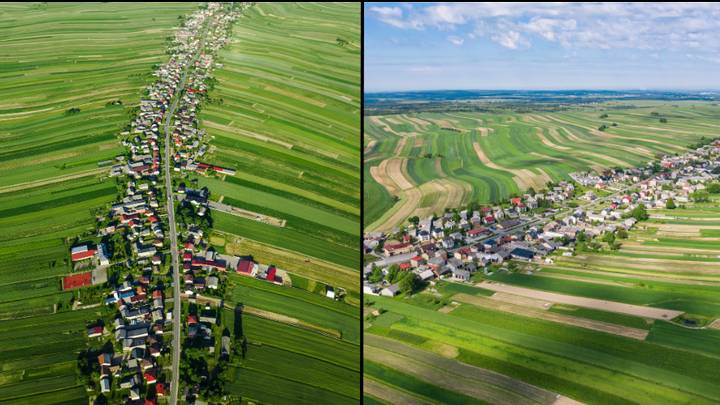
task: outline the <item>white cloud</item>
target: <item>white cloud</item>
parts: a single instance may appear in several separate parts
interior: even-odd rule
[[[678,50],[692,48],[712,56],[720,52],[720,3],[609,3],[587,2],[553,3],[507,3],[482,2],[478,3],[461,3],[421,4],[399,7],[369,7],[374,16],[387,24],[404,29],[435,29],[443,31],[456,31],[465,30],[467,39],[487,37],[504,47],[512,49],[521,49],[531,46],[534,41],[555,42],[566,48],[617,49],[642,49],[655,51]]]
[[[417,29],[420,28],[420,22],[415,20],[409,19],[404,17],[403,10],[399,7],[374,6],[369,8],[369,11],[375,14],[376,18],[384,23],[395,27],[404,29],[409,28],[413,28]]]
[[[447,37],[448,41],[457,46],[459,46],[463,44],[464,43],[464,39],[462,37],[454,36],[451,36]]]
[[[502,46],[511,49],[517,49],[521,47],[526,47],[530,45],[521,35],[518,31],[509,31],[508,32],[500,33],[491,36],[492,40],[498,43]]]

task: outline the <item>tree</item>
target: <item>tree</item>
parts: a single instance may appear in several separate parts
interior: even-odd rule
[[[418,225],[420,220],[418,216],[413,216],[409,218],[408,221],[409,222],[416,226]]]
[[[533,187],[529,187],[531,188],[528,188],[527,193],[532,196],[535,196],[536,194],[536,192],[534,188]]]
[[[639,204],[636,208],[633,209],[630,216],[638,221],[648,220],[649,216],[645,207],[643,204]]]
[[[600,131],[605,131],[608,127],[607,125],[603,124],[597,129]]]
[[[400,281],[399,285],[399,289],[402,293],[407,294],[412,294],[418,291],[422,288],[422,284],[418,276],[414,273],[407,273],[407,275]]]
[[[615,241],[615,236],[613,232],[605,232],[605,234],[603,236],[603,241],[607,243],[609,244],[607,245],[612,245]]]
[[[661,123],[666,123],[668,122],[666,118],[660,118],[659,121]]]
[[[666,209],[674,209],[676,208],[676,204],[674,202],[672,198],[669,198],[666,202],[665,207],[666,205]]]
[[[577,242],[585,242],[587,239],[587,237],[584,230],[582,230],[577,233],[576,238]]]
[[[608,114],[606,113],[605,113],[601,115],[600,116],[599,118],[603,119],[608,118]]]
[[[720,192],[720,183],[714,182],[710,184],[709,184],[706,189],[708,193],[713,194],[719,194]]]
[[[618,238],[622,239],[626,239],[628,238],[628,234],[627,230],[620,228],[616,233]]]
[[[709,194],[707,191],[699,190],[697,191],[696,191],[691,194],[691,198],[696,202],[708,202],[709,200]]]
[[[399,277],[400,270],[398,266],[396,265],[391,265],[388,270],[386,280],[387,278],[388,282],[393,283],[397,281]]]
[[[379,267],[373,267],[373,269],[368,279],[371,283],[376,283],[382,281],[384,275],[382,271]]]

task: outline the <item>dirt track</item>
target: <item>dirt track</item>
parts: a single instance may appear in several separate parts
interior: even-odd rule
[[[611,312],[621,313],[645,318],[669,320],[674,318],[684,313],[680,311],[651,307],[628,304],[618,302],[581,297],[537,290],[484,281],[477,286],[498,292],[503,292],[558,303],[572,305]]]
[[[648,334],[648,330],[634,328],[615,324],[567,315],[536,308],[513,304],[488,298],[464,294],[460,293],[453,296],[454,300],[465,303],[484,308],[492,309],[537,319],[541,319],[573,326],[581,327],[587,329],[623,336],[639,340],[644,340]]]

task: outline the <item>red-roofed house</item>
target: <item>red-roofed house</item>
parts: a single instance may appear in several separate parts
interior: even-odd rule
[[[384,244],[384,252],[386,256],[390,256],[407,253],[411,252],[413,249],[413,245],[409,243],[397,243],[393,244]]]
[[[144,377],[148,385],[149,384],[153,384],[157,382],[157,381],[154,370],[149,370],[144,373]]]
[[[96,249],[92,249],[87,245],[80,246],[76,246],[71,249],[71,258],[73,262],[82,260],[90,258],[94,256],[96,252]]]
[[[90,328],[89,328],[87,332],[88,334],[88,338],[100,337],[103,333],[103,327],[101,326],[95,326]]]
[[[246,275],[250,275],[252,274],[255,267],[255,263],[253,261],[249,260],[240,260],[236,268],[236,272],[242,274]]]
[[[187,318],[187,325],[193,325],[197,324],[198,320],[197,321],[197,316],[193,314],[189,314]]]

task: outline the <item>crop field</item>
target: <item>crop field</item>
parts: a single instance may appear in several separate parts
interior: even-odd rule
[[[244,305],[242,329],[248,341],[247,352],[227,387],[229,394],[264,403],[357,403],[360,398],[360,293],[358,283],[360,232],[360,5],[347,3],[258,3],[234,24],[232,42],[220,52],[216,80],[200,115],[200,125],[212,137],[207,162],[237,170],[235,176],[199,178],[199,185],[209,187],[214,201],[283,220],[281,227],[213,211],[213,241],[229,254],[252,255],[256,261],[289,271],[285,286],[231,274],[225,300]],[[346,290],[344,302],[325,298],[325,285]]]
[[[364,158],[368,168],[366,173],[365,230],[390,230],[413,215],[427,215],[472,202],[498,202],[531,187],[539,191],[550,181],[568,180],[571,172],[605,168],[638,166],[663,154],[680,152],[704,138],[717,137],[719,107],[711,104],[682,104],[676,105],[637,102],[629,108],[616,109],[617,105],[608,103],[597,107],[550,113],[416,113],[365,117],[365,136],[374,147],[367,149]],[[658,117],[664,117],[668,122],[660,123]]]
[[[258,280],[237,276],[232,278],[230,302],[241,303],[246,307],[241,320],[242,330],[248,341],[247,353],[227,387],[229,393],[251,399],[272,403],[316,403],[320,401],[331,403],[355,403],[359,400],[360,368],[359,323],[357,308],[343,303],[338,303],[301,289],[274,285]],[[253,315],[248,307],[261,309],[282,316],[275,319]],[[341,331],[341,338],[321,331],[334,328]],[[234,312],[225,311],[225,316],[234,319]],[[289,319],[300,319],[300,323],[289,322]],[[317,327],[309,327],[310,323]]]
[[[131,110],[140,103],[143,86],[152,79],[153,66],[166,60],[165,43],[178,23],[178,17],[196,8],[195,3],[145,3],[141,5],[113,4],[5,3],[0,6],[0,39],[3,51],[0,57],[0,140],[3,146],[0,159],[0,258],[3,262],[0,283],[0,403],[79,403],[87,401],[84,388],[76,380],[75,366],[78,352],[86,346],[85,323],[94,317],[91,311],[70,309],[70,298],[82,299],[82,293],[61,291],[61,277],[71,272],[69,249],[75,238],[94,236],[95,216],[105,211],[108,204],[118,198],[116,181],[106,177],[107,166],[98,164],[124,152],[116,136],[129,123]]]
[[[254,6],[235,23],[231,44],[221,51],[218,60],[221,65],[215,72],[217,82],[208,94],[209,98],[200,115],[200,124],[212,138],[208,162],[237,169],[236,175],[201,180],[223,203],[250,211],[275,217],[286,221],[282,228],[226,215],[216,214],[216,229],[305,256],[311,260],[319,259],[356,272],[359,267],[360,221],[360,5],[348,3],[263,3]],[[334,276],[330,275],[320,281],[331,282]]]
[[[539,265],[532,274],[499,272],[489,276],[475,275],[473,284],[442,283],[436,287],[437,295],[422,293],[409,299],[397,298],[367,297],[373,308],[386,311],[376,318],[367,320],[365,342],[372,342],[379,350],[401,344],[420,351],[414,355],[439,355],[463,365],[478,366],[588,404],[665,403],[717,403],[720,399],[717,374],[710,371],[720,360],[720,331],[714,326],[720,318],[720,264],[717,260],[720,249],[715,232],[708,235],[706,223],[717,217],[717,210],[709,204],[688,204],[687,208],[649,211],[654,220],[643,222],[625,238],[617,252],[581,253],[571,257],[553,256],[554,263]],[[520,287],[541,293],[548,292],[683,313],[676,320],[652,319],[615,311],[613,306],[583,307],[490,291],[488,281],[510,287]],[[420,369],[405,369],[394,364],[387,373],[375,369],[370,377],[386,389],[364,394],[387,403],[394,393],[387,388],[401,389],[394,372],[406,372],[418,379]],[[668,218],[692,218],[692,222],[678,225]],[[455,393],[477,385],[471,383],[454,388]],[[442,379],[436,374],[432,381],[436,383]]]
[[[0,339],[3,343],[0,348],[0,397],[4,403],[21,404],[44,403],[78,403],[87,401],[84,385],[76,380],[76,364],[79,351],[86,347],[85,322],[96,316],[94,309],[42,314],[9,320],[0,320]]]

